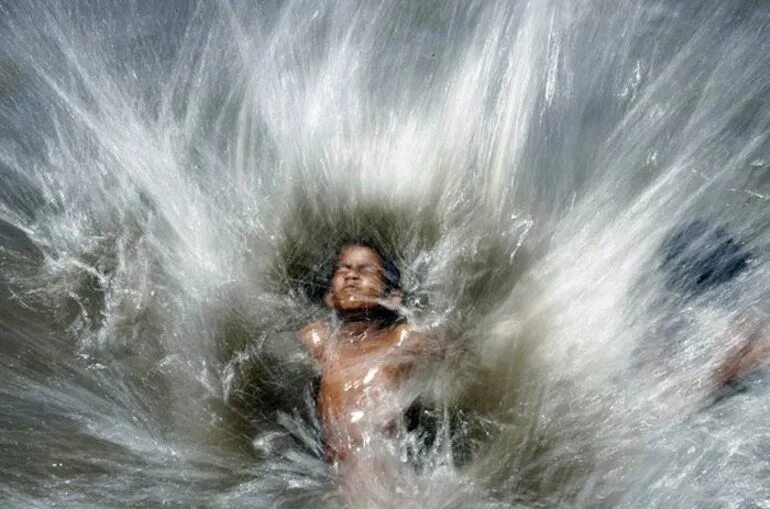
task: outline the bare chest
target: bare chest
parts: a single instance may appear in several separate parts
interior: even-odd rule
[[[392,331],[382,331],[384,332],[367,333],[352,337],[341,334],[333,336],[327,347],[325,364],[330,365],[352,367],[358,364],[366,365],[378,362],[387,362],[388,357],[394,354],[399,339],[397,334]]]

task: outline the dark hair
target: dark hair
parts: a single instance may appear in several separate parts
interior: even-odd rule
[[[385,291],[401,291],[400,280],[401,274],[390,252],[386,250],[374,242],[367,240],[355,240],[348,240],[342,243],[337,251],[338,256],[345,248],[355,246],[367,248],[375,252],[381,258],[385,281]],[[333,266],[327,280],[330,281],[334,271]]]
[[[676,227],[664,240],[661,246],[662,258],[660,268],[664,275],[667,287],[684,296],[695,297],[735,278],[749,266],[750,254],[744,247],[731,237],[725,229],[704,220],[696,220],[682,226]]]

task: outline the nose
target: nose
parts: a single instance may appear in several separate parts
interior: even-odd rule
[[[358,270],[348,270],[345,274],[345,281],[352,280],[359,280],[360,278],[360,274]]]

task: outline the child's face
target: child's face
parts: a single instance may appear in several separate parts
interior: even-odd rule
[[[327,306],[340,311],[362,311],[379,306],[384,296],[386,285],[382,259],[375,251],[367,247],[353,245],[342,250],[337,260],[325,300]]]

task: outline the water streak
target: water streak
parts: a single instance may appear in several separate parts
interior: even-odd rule
[[[0,2],[0,419],[0,499],[5,507],[180,505],[337,508],[341,503],[333,470],[324,462],[312,392],[313,365],[297,340],[298,329],[324,313],[319,301],[328,268],[343,237],[374,237],[396,254],[411,322],[441,332],[447,354],[443,366],[422,382],[431,441],[405,444],[419,450],[419,468],[385,462],[359,486],[356,503],[363,507],[529,507],[574,506],[689,507],[760,506],[770,503],[766,371],[752,371],[731,395],[708,383],[749,331],[762,330],[768,308],[768,202],[770,198],[770,8],[760,1],[480,2],[399,1],[185,2],[36,2]],[[746,269],[726,283],[693,297],[672,291],[662,264],[661,246],[672,231],[694,220],[724,231],[751,256]]]

